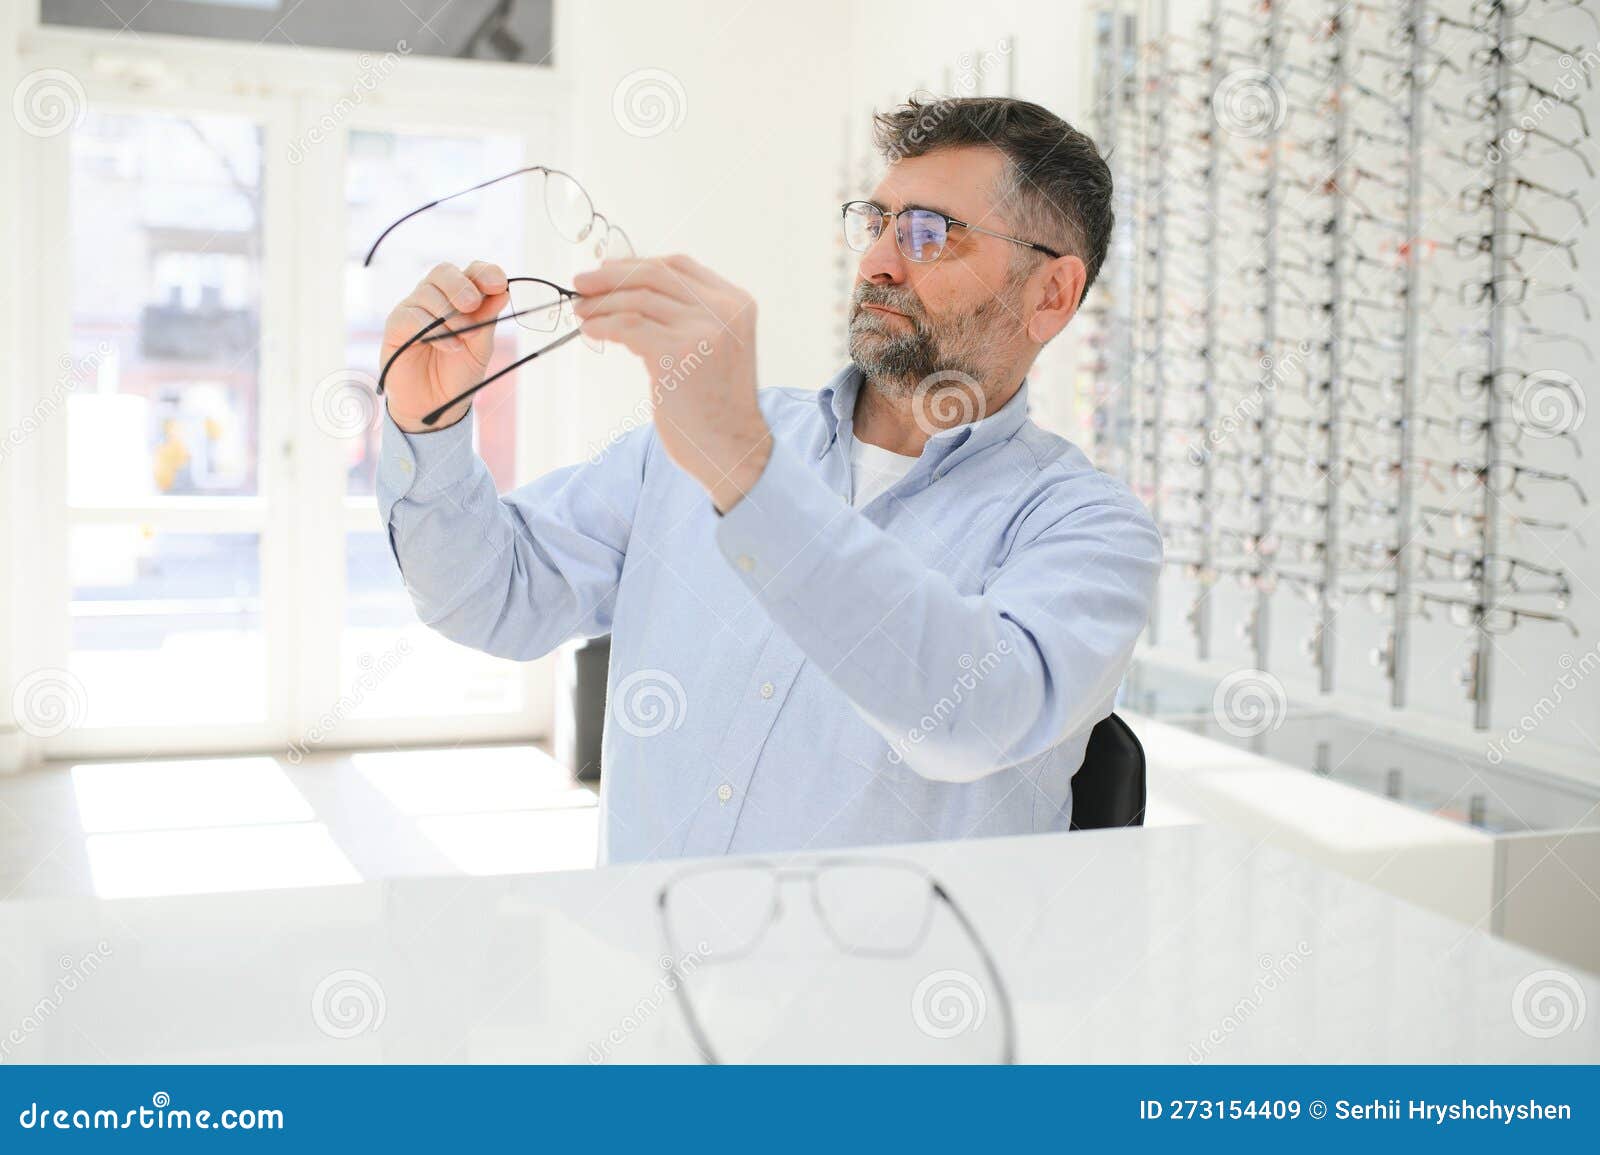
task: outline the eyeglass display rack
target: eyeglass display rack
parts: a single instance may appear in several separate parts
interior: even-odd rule
[[[1509,532],[1571,534],[1546,504],[1563,491],[1587,500],[1576,476],[1535,455],[1577,450],[1582,389],[1568,373],[1512,368],[1555,343],[1588,349],[1572,330],[1582,291],[1547,272],[1574,254],[1582,201],[1570,185],[1589,133],[1581,105],[1600,70],[1600,23],[1583,0],[1394,0],[1383,6],[1327,2],[1318,10],[1214,0],[1192,25],[1175,29],[1166,0],[1123,0],[1090,13],[1090,124],[1120,191],[1111,260],[1088,308],[1090,357],[1080,363],[1079,402],[1090,414],[1090,446],[1100,466],[1128,478],[1164,529],[1169,577],[1193,590],[1187,620],[1197,658],[1218,657],[1217,621],[1235,620],[1257,670],[1272,670],[1275,610],[1290,591],[1307,601],[1309,672],[1324,694],[1348,687],[1353,671],[1340,661],[1336,618],[1364,598],[1379,617],[1382,639],[1370,655],[1393,707],[1411,704],[1421,632],[1465,642],[1460,678],[1476,728],[1488,729],[1498,635],[1513,628],[1577,630],[1564,615],[1570,576],[1557,559],[1514,557]],[[1182,644],[1156,613],[1147,639],[1155,646]],[[1217,606],[1221,578],[1237,578],[1245,601]],[[1534,305],[1549,306],[1549,329],[1533,325]],[[1458,175],[1467,183],[1456,198],[1445,181]]]

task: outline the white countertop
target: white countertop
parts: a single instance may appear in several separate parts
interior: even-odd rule
[[[0,904],[0,1062],[212,1062],[693,1061],[695,1055],[662,967],[656,892],[682,862],[593,871],[498,877],[396,880],[304,889],[158,898],[33,900]],[[1018,1055],[1023,1062],[1600,1062],[1600,981],[1395,899],[1287,853],[1207,825],[918,845],[881,852],[927,865],[963,906],[992,949],[1016,1007]],[[916,957],[889,962],[838,959],[814,926],[807,904],[787,901],[781,923],[748,964],[698,969],[688,982],[710,1012],[713,1041],[722,1021],[771,1041],[763,1051],[726,1047],[731,1057],[985,1061],[997,1055],[994,993],[955,991],[913,1030],[914,1000],[945,972],[982,975],[960,937],[934,933]],[[942,1039],[942,1025],[982,1004],[984,1024]]]

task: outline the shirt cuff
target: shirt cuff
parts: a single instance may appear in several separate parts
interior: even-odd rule
[[[385,405],[382,416],[381,448],[377,471],[379,505],[386,515],[396,501],[404,497],[422,501],[463,486],[473,471],[476,461],[472,436],[474,419],[470,409],[465,417],[445,429],[419,434],[407,434],[395,424]]]
[[[719,520],[714,531],[719,550],[749,586],[772,598],[785,597],[804,584],[828,556],[830,526],[851,514],[848,505],[783,442],[775,436],[767,464],[752,490]]]

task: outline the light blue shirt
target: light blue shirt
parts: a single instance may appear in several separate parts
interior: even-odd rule
[[[851,364],[819,392],[765,388],[759,398],[775,444],[757,485],[725,516],[718,516],[702,486],[670,461],[649,424],[629,432],[591,461],[553,472],[502,497],[472,445],[472,416],[443,431],[407,436],[385,414],[377,500],[408,590],[423,623],[457,642],[510,659],[533,660],[573,637],[613,635],[603,745],[601,862],[805,849],[1063,830],[1070,826],[1072,786],[1092,726],[1108,714],[1151,605],[1163,547],[1142,503],[1070,444],[1028,420],[1026,382],[1003,408],[974,422],[936,433],[906,476],[860,510],[850,507],[852,420],[862,372]]]

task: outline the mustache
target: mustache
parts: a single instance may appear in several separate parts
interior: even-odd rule
[[[918,331],[927,331],[926,318],[919,301],[911,290],[892,286],[863,282],[857,284],[852,294],[853,307],[852,314],[857,314],[864,305],[876,305],[896,311],[908,317]]]

